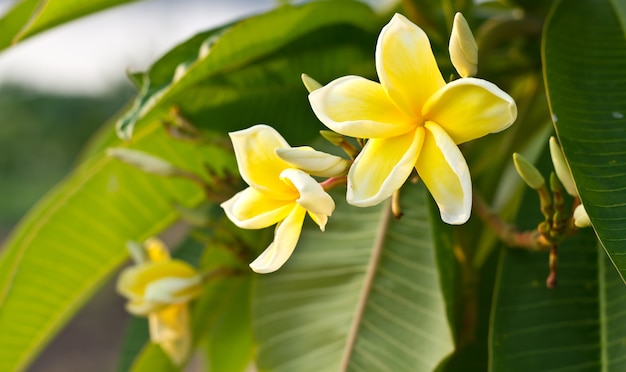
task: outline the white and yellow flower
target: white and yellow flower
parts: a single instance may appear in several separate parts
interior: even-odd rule
[[[380,33],[376,48],[376,67],[380,84],[357,76],[347,76],[337,79],[310,93],[309,99],[316,116],[330,129],[347,136],[369,139],[349,170],[347,197],[348,202],[357,206],[372,206],[387,198],[400,188],[415,168],[438,204],[443,221],[452,224],[462,224],[468,220],[471,210],[471,181],[467,164],[457,145],[490,133],[502,131],[512,124],[518,112],[512,98],[492,83],[477,78],[462,78],[447,84],[438,68],[426,34],[402,15],[396,14]]]
[[[316,151],[307,147],[293,148],[271,127],[264,125],[257,125],[245,130],[230,133],[240,173],[242,177],[249,187],[221,204],[229,219],[239,227],[249,229],[260,229],[276,224],[273,243],[249,266],[257,273],[267,273],[275,271],[281,267],[291,255],[298,241],[304,219],[307,212],[323,232],[328,219],[336,207],[333,200],[310,174],[328,177],[344,174],[349,164],[346,159]]]
[[[192,337],[189,327],[189,316],[188,303],[200,293],[202,281],[201,277],[193,267],[181,260],[172,260],[166,247],[158,239],[150,239],[140,248],[145,252],[138,252],[137,257],[143,257],[137,264],[122,271],[117,283],[117,291],[128,299],[126,309],[135,316],[148,316],[151,341],[160,345],[163,350],[172,360],[176,365],[180,365],[186,358],[190,350]]]

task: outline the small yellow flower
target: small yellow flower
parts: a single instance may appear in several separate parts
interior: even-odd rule
[[[333,200],[310,174],[328,177],[340,175],[347,169],[347,161],[339,157],[319,152],[307,147],[299,148],[291,148],[283,138],[271,127],[264,125],[257,125],[245,130],[230,133],[241,176],[250,187],[238,193],[221,205],[229,219],[239,227],[249,229],[260,229],[276,224],[273,243],[249,266],[257,273],[268,273],[278,270],[287,260],[294,250],[300,235],[304,219],[307,212],[323,232],[328,218],[336,208]]]
[[[141,262],[122,271],[117,283],[117,289],[119,293],[128,299],[126,309],[131,313],[138,316],[147,316],[149,320],[151,341],[160,345],[176,365],[180,365],[185,359],[191,346],[191,333],[189,327],[189,319],[188,302],[198,295],[201,290],[201,278],[195,269],[183,261],[171,259],[166,247],[157,239],[149,239],[142,247],[145,251],[145,261]]]
[[[415,168],[439,207],[443,221],[452,224],[462,224],[468,220],[471,210],[471,181],[468,167],[457,145],[490,133],[502,131],[512,124],[518,112],[512,98],[492,83],[477,78],[462,78],[447,84],[439,71],[426,34],[402,15],[396,14],[380,33],[376,48],[376,67],[380,84],[357,76],[348,76],[337,79],[309,94],[310,103],[317,117],[329,128],[344,135],[369,139],[349,170],[347,197],[348,202],[357,206],[372,206],[387,198],[400,188]]]

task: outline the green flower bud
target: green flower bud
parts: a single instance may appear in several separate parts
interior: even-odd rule
[[[535,167],[519,153],[514,153],[513,156],[514,164],[517,171],[521,178],[532,188],[536,190],[541,188],[545,186],[545,179],[537,169],[536,167]]]
[[[301,78],[305,86],[309,93],[310,93],[322,87],[322,85],[318,82],[309,76],[303,73],[301,76]]]

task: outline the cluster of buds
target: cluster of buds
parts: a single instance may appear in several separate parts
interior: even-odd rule
[[[532,164],[521,155],[516,152],[513,156],[514,163],[518,173],[528,186],[537,191],[540,202],[540,207],[545,220],[537,226],[539,247],[550,251],[550,274],[547,280],[548,287],[555,287],[556,281],[557,249],[561,241],[581,228],[590,226],[591,222],[583,206],[570,171],[561,148],[554,137],[550,137],[549,144],[552,162],[555,170],[550,174],[549,189],[543,176]],[[568,210],[565,204],[563,190],[573,197],[573,207]]]

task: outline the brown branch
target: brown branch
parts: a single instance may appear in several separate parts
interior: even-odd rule
[[[519,231],[516,227],[505,222],[488,206],[486,202],[477,192],[473,192],[473,209],[484,222],[491,227],[500,240],[510,247],[515,248],[520,248],[532,251],[546,251],[553,245],[546,241],[544,237],[537,230],[523,231]]]

